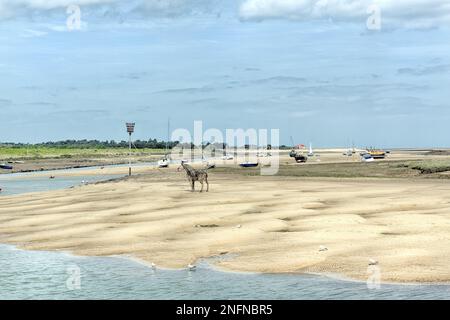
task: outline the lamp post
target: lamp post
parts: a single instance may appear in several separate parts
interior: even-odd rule
[[[128,131],[129,137],[129,176],[131,176],[131,136],[134,131],[135,123],[126,123],[127,133]]]

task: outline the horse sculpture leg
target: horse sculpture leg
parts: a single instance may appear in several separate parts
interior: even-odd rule
[[[203,192],[204,184],[203,180],[199,180],[199,181],[201,184],[201,188],[200,193]]]
[[[195,181],[193,180],[191,180],[191,191],[194,192],[195,190]]]
[[[205,179],[205,183],[206,181],[207,187],[206,192],[210,191],[209,190],[209,185],[208,178],[206,175]]]

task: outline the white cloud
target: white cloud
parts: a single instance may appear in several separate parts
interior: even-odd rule
[[[39,30],[30,29],[25,29],[21,35],[22,37],[29,38],[36,37],[40,37],[44,36],[48,34],[48,32]]]
[[[13,18],[17,16],[25,15],[30,12],[37,12],[44,13],[48,11],[59,9],[65,9],[70,5],[89,6],[103,4],[113,3],[119,0],[0,0],[0,20],[3,19]]]
[[[374,4],[379,6],[383,25],[387,26],[398,27],[397,26],[418,28],[423,27],[432,27],[446,25],[450,25],[450,1],[446,0],[245,0],[242,4],[239,12],[241,19],[246,20],[283,19],[302,20],[327,19],[331,19],[335,21],[361,22],[365,22],[369,15],[367,11],[369,7]]]
[[[25,16],[30,13],[36,13],[44,15],[55,10],[62,10],[66,8],[70,5],[79,5],[83,11],[93,8],[92,13],[102,16],[123,16],[129,14],[135,14],[143,16],[178,16],[187,14],[206,13],[215,13],[221,10],[224,6],[224,0],[0,0],[0,20],[10,18]]]

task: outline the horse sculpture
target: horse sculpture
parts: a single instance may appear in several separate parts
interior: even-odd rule
[[[209,191],[208,174],[207,169],[195,169],[189,165],[182,161],[181,165],[182,166],[178,168],[179,171],[182,167],[186,172],[187,178],[190,183],[192,189],[191,190],[193,193],[195,190],[195,181],[197,181],[201,183],[201,188],[200,192],[203,192],[204,184],[205,182],[207,185],[206,193],[207,192]]]

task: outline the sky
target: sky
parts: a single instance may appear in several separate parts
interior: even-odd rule
[[[204,128],[233,129],[279,129],[282,144],[311,142],[318,147],[347,146],[408,147],[450,147],[450,2],[446,0],[123,0],[0,0],[0,142],[37,142],[72,139],[127,140],[125,121],[136,122],[135,139],[166,139],[168,117],[172,128],[192,129],[194,120],[202,120]],[[73,11],[67,10],[72,4],[80,8],[80,28],[73,27]]]

